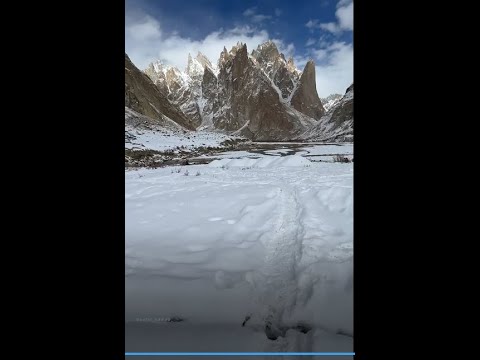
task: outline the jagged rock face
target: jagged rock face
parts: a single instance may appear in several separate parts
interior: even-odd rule
[[[225,61],[221,67],[218,79],[218,110],[213,116],[213,122],[216,128],[228,130],[240,130],[241,134],[256,140],[288,139],[293,134],[303,127],[296,117],[287,111],[286,105],[282,103],[277,92],[271,85],[271,81],[248,55],[246,45],[242,45],[230,53],[230,59]]]
[[[213,114],[218,112],[219,107],[218,92],[218,83],[217,79],[213,73],[209,68],[205,68],[205,69],[202,81],[202,97],[199,102],[200,111],[202,115],[203,120],[202,125],[207,128],[214,129],[213,118]]]
[[[292,57],[287,63],[283,54],[279,53],[277,47],[271,40],[259,46],[252,52],[252,56],[258,63],[265,73],[280,90],[283,99],[288,99],[295,87],[300,77],[298,70],[295,68]]]
[[[215,72],[216,69],[214,67],[210,61],[205,55],[200,52],[198,52],[196,58],[196,59],[198,62],[203,68],[203,69],[207,69],[208,68],[211,72]]]
[[[345,94],[315,125],[300,136],[300,139],[305,140],[336,141],[353,141],[353,123],[354,119],[353,110],[353,99],[354,95],[353,90],[353,84],[349,87],[348,87]]]
[[[347,88],[346,92],[343,98],[339,102],[337,106],[332,109],[331,121],[338,127],[347,122],[351,121],[353,122],[353,84],[348,88]],[[352,124],[352,132],[353,130],[353,123]]]
[[[315,68],[313,61],[308,61],[302,74],[298,85],[291,99],[291,103],[294,108],[299,111],[315,119],[319,119],[326,113],[316,91]]]
[[[166,91],[169,100],[180,108],[190,120],[195,127],[200,127],[202,120],[201,109],[197,101],[201,96],[201,91],[204,69],[205,65],[213,72],[215,69],[207,58],[199,52],[196,58],[192,58],[188,53],[188,61],[186,71],[187,72],[183,73],[175,67],[162,65],[160,62],[153,63],[149,65],[145,72],[154,82],[161,91]]]
[[[342,96],[343,95],[337,94],[332,94],[323,99],[322,97],[321,101],[324,108],[326,112],[328,112],[330,108],[331,108],[341,100]]]
[[[280,58],[280,54],[277,47],[276,46],[273,41],[270,40],[258,46],[257,49],[252,51],[252,55],[255,59],[261,63],[263,63],[274,62],[279,56]],[[282,53],[283,60],[285,60],[283,55]]]
[[[243,126],[247,121],[245,111],[245,103],[242,104],[239,100],[243,95],[243,86],[248,79],[248,55],[245,49],[240,49],[239,53],[237,49],[233,48],[226,58],[227,60],[221,64],[217,86],[218,111],[213,114],[213,123],[216,128],[231,131],[237,130]]]
[[[188,54],[188,60],[187,64],[186,73],[191,79],[201,79],[203,75],[204,70],[204,66],[195,58],[192,58],[190,54]]]
[[[312,69],[308,64],[303,75],[296,68],[292,59],[286,60],[271,40],[260,46],[249,55],[245,44],[239,43],[229,51],[224,48],[216,65],[199,52],[196,57],[188,56],[188,62],[185,73],[177,69],[156,63],[148,67],[145,71],[152,79],[161,91],[166,91],[169,99],[181,109],[198,129],[210,128],[242,133],[250,138],[258,140],[288,140],[302,133],[324,114],[324,110],[316,92],[314,64]]]
[[[168,100],[166,96],[152,81],[148,76],[134,66],[127,55],[125,53],[125,106],[137,112],[153,119],[164,120],[164,115],[187,129],[194,130],[189,120],[182,111]]]
[[[180,108],[190,120],[196,129],[201,124],[202,120],[198,104],[195,100],[198,96],[199,86],[201,86],[201,80],[196,78],[195,83],[189,83],[187,79],[186,81],[179,70],[175,68],[171,68],[167,70],[166,79],[169,91],[168,95],[168,99],[173,103],[180,107]]]
[[[153,63],[148,66],[148,67],[144,72],[146,73],[153,82],[165,96],[168,96],[169,92],[167,85],[166,76],[166,72],[161,68],[161,64],[159,63]]]
[[[198,127],[202,121],[200,110],[196,101],[201,83],[201,76],[194,81],[175,67],[165,65],[160,62],[156,62],[149,65],[144,71],[161,91],[166,94],[169,101],[178,106],[187,117],[194,128]],[[196,71],[194,67],[198,63],[192,64],[191,57],[189,57],[189,70],[192,74]]]
[[[230,59],[231,59],[231,57],[228,52],[225,46],[221,53],[218,62],[218,68],[220,68],[224,63]]]

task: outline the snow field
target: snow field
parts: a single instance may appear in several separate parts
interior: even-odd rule
[[[229,152],[230,157],[213,161],[209,164],[183,167],[180,173],[172,172],[172,168],[146,169],[125,172],[125,227],[126,319],[132,321],[143,316],[183,316],[191,324],[223,324],[240,327],[232,335],[224,335],[225,343],[231,343],[230,351],[243,344],[252,351],[322,351],[352,351],[352,339],[335,333],[340,330],[353,333],[353,164],[315,163],[299,155],[281,156],[255,155],[257,159],[246,158],[244,153]],[[267,340],[261,328],[266,317],[285,324],[305,320],[316,327],[306,335],[292,330],[275,341]],[[330,152],[323,146],[307,148],[312,153]],[[247,313],[253,317],[244,329],[239,326]],[[334,147],[335,153],[349,152],[348,146]]]

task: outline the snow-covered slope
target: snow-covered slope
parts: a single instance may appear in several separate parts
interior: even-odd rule
[[[217,131],[212,132],[208,131],[189,131],[182,127],[166,116],[161,120],[152,119],[136,112],[125,106],[125,149],[136,150],[174,151],[180,148],[186,152],[202,147],[221,147],[221,144],[228,140],[242,139],[238,136],[232,135],[230,136]]]
[[[189,120],[178,106],[169,101],[166,94],[159,89],[151,80],[151,79],[142,72],[132,63],[127,54],[125,54],[125,106],[140,114],[163,122],[165,117],[172,120],[181,126],[194,131],[194,129]]]
[[[313,141],[332,141],[349,142],[353,141],[353,125],[354,119],[353,108],[354,94],[353,83],[346,91],[345,95],[315,124],[301,135],[298,139]]]
[[[321,100],[325,110],[327,112],[341,100],[342,96],[343,95],[337,94],[332,94],[324,98],[321,99]]]
[[[166,116],[164,115],[159,119],[153,119],[137,112],[125,106],[125,129],[129,128],[134,129],[157,129],[175,132],[176,133],[185,133],[187,130]]]
[[[133,326],[126,329],[127,351],[136,351],[132,348],[137,344],[137,351],[220,351],[352,351],[352,338],[337,333],[353,334],[353,164],[313,162],[298,156],[274,156],[230,153],[230,157],[205,165],[125,172],[125,317]],[[268,340],[265,331],[265,321],[287,326],[304,320],[314,328],[307,335],[291,329],[275,341]],[[175,316],[183,317],[186,322],[177,324],[163,323],[155,319]],[[148,319],[155,330],[149,330],[142,326],[143,319]],[[332,146],[324,150],[320,145],[315,153],[332,152]],[[345,148],[344,152],[351,152],[351,144],[335,148]],[[251,316],[245,327],[240,327],[247,315]]]

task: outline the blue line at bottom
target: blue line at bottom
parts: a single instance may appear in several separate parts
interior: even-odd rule
[[[353,352],[126,352],[124,356],[293,356],[291,355],[300,356],[353,356],[356,354]]]

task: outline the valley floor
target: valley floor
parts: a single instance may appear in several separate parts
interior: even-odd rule
[[[336,351],[353,352],[353,164],[332,162],[332,154],[340,153],[352,158],[353,148],[352,144],[303,146],[292,151],[280,148],[256,153],[245,151],[221,154],[208,164],[132,170],[125,170],[125,200],[126,238],[125,251],[126,351]],[[301,321],[313,328],[306,334],[290,329],[275,340],[266,339],[265,323],[270,323],[273,327],[294,326]],[[182,317],[183,322],[164,322],[172,316]],[[240,326],[249,315],[245,327]]]

